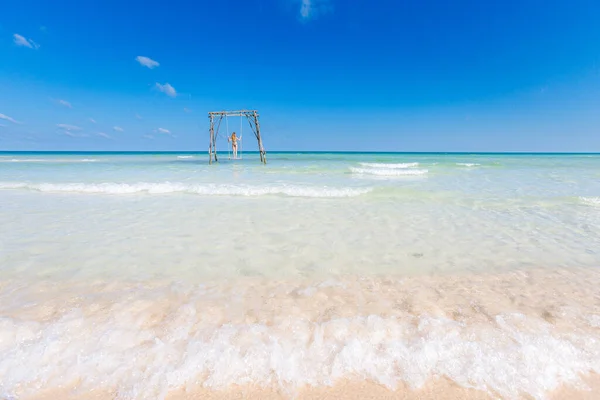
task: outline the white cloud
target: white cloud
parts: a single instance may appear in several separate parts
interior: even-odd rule
[[[149,134],[141,136],[143,137],[143,138],[152,140],[155,138],[151,135],[147,135]]]
[[[152,69],[159,66],[160,64],[156,61],[144,56],[137,56],[136,59],[141,65],[150,68],[148,69]]]
[[[96,124],[97,122],[95,119],[91,118],[89,118],[89,121],[92,123]]]
[[[17,124],[19,124],[19,122],[8,116],[4,114],[0,114],[0,119],[4,120]]]
[[[158,90],[166,94],[171,97],[176,97],[177,95],[175,88],[168,83],[166,83],[163,85],[159,83],[154,84]]]
[[[302,20],[306,21],[311,20],[316,18],[320,15],[332,11],[331,0],[301,0],[300,9],[300,16]]]
[[[79,127],[74,125],[66,124],[57,124],[56,126],[60,129],[71,132],[72,131],[80,131],[82,128]]]
[[[185,111],[183,112],[190,113],[192,110],[186,107],[183,109]]]
[[[160,133],[169,134],[170,136],[171,132],[168,130],[163,128],[158,128],[157,132],[158,131]]]
[[[135,115],[136,119],[142,120],[143,119],[141,115],[140,117],[140,115],[136,113]]]
[[[124,129],[118,126],[114,126],[113,129],[115,131],[120,132],[124,132]]]
[[[19,34],[15,34],[13,35],[14,41],[14,43],[19,46],[28,47],[28,48],[37,49],[40,47],[37,43],[30,39],[28,39]]]
[[[96,134],[96,135],[102,137],[106,139],[111,139],[113,138],[109,135],[103,132],[99,132],[97,133]]]
[[[71,103],[65,100],[63,100],[59,99],[58,101],[57,99],[57,103],[63,106],[70,108],[72,108],[72,107]]]

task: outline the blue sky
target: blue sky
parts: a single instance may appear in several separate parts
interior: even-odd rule
[[[5,3],[0,14],[0,150],[208,150],[208,110],[255,108],[260,112],[266,150],[503,151],[600,151],[600,1],[402,1],[331,0],[169,1],[60,0]],[[256,149],[254,141],[245,139],[245,149]],[[239,130],[239,120],[232,119],[230,127]]]

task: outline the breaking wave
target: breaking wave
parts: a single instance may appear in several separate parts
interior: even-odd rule
[[[579,197],[579,200],[585,204],[595,206],[600,206],[600,197]]]
[[[479,166],[482,164],[474,163],[456,163],[456,165],[461,166],[470,167]]]
[[[316,198],[349,197],[359,196],[370,192],[372,188],[330,187],[321,187],[279,184],[281,185],[266,185],[204,184],[170,183],[172,182],[156,183],[141,182],[137,183],[35,183],[17,182],[0,182],[0,190],[11,190],[22,189],[43,192],[66,193],[109,194],[132,194],[139,193],[156,194],[185,193],[209,196],[251,196],[280,195],[292,197],[312,197]]]
[[[548,325],[525,330],[520,327],[529,322],[523,314],[496,315],[493,326],[476,328],[449,319],[421,316],[406,320],[376,316],[331,319],[318,323],[288,318],[276,325],[254,324],[197,325],[201,312],[190,303],[175,309],[171,323],[159,329],[143,323],[137,313],[122,311],[123,317],[108,320],[110,324],[97,317],[86,317],[81,310],[76,310],[51,323],[5,319],[0,320],[0,326],[11,346],[0,348],[0,370],[3,374],[2,388],[10,395],[25,394],[38,386],[55,389],[68,382],[79,382],[84,390],[98,389],[98,384],[119,392],[119,398],[165,399],[168,392],[201,382],[206,389],[225,389],[233,385],[277,386],[281,389],[294,391],[303,386],[328,386],[344,379],[360,376],[395,390],[403,381],[413,388],[421,388],[434,376],[445,376],[463,387],[493,391],[506,398],[516,398],[524,393],[535,399],[546,399],[546,392],[564,383],[578,384],[580,374],[600,368],[598,343],[593,337],[577,335],[556,335]]]

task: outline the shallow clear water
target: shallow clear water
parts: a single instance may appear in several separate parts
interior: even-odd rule
[[[598,295],[600,256],[600,155],[411,154],[269,153],[267,166],[259,164],[257,153],[208,166],[206,154],[82,154],[0,153],[0,375],[5,377],[0,387],[8,395],[21,395],[82,381],[81,388],[103,387],[123,393],[124,398],[156,398],[194,382],[213,389],[236,383],[291,388],[307,385],[326,385],[357,374],[391,387],[403,380],[416,388],[432,376],[445,375],[457,383],[508,395],[519,389],[539,399],[558,384],[577,381],[577,374],[598,369],[600,331]],[[468,369],[479,356],[491,364]],[[528,348],[536,362],[517,356]],[[414,279],[413,291],[402,286],[403,279]],[[514,372],[530,376],[518,384]],[[406,367],[419,364],[418,372],[408,373]],[[386,362],[397,366],[396,371],[382,366]],[[456,287],[443,286],[454,279]]]
[[[119,261],[125,246],[145,250],[138,256],[146,259],[139,269],[178,275],[187,267],[192,277],[218,274],[227,276],[241,272],[257,275],[321,273],[325,271],[367,273],[378,272],[483,270],[521,267],[598,266],[600,251],[600,155],[288,154],[270,154],[268,166],[259,165],[256,154],[246,154],[244,160],[230,161],[224,156],[219,164],[208,166],[205,155],[181,154],[17,154],[0,154],[0,195],[3,201],[1,222],[13,228],[2,232],[3,246],[9,246],[12,261],[1,270],[7,272],[18,263],[31,263],[30,242],[55,241],[59,243],[49,249],[52,262],[35,268],[51,268],[60,263],[62,272],[71,269],[83,274],[105,272],[113,268],[124,276],[129,273],[128,261]],[[95,243],[88,251],[101,251],[116,258],[99,270],[78,267],[74,260],[98,259],[80,250],[71,254],[72,244],[62,236],[67,235],[75,243]],[[164,263],[172,263],[172,248],[188,244],[178,263],[164,272]],[[130,242],[106,242],[108,237],[118,237],[127,231]],[[233,257],[244,259],[243,268]]]

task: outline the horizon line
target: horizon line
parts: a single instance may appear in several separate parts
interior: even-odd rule
[[[592,152],[576,152],[530,151],[360,151],[356,150],[352,151],[336,150],[274,150],[270,151],[266,151],[267,154],[271,153],[288,154],[525,154],[560,155],[600,155],[600,151]],[[37,153],[51,153],[90,154],[94,153],[113,154],[121,154],[125,153],[136,154],[149,154],[147,153],[158,154],[191,153],[209,153],[204,150],[0,150],[0,154]],[[258,150],[254,151],[244,151],[245,154],[259,154]],[[219,151],[218,154],[227,154],[227,151]]]

